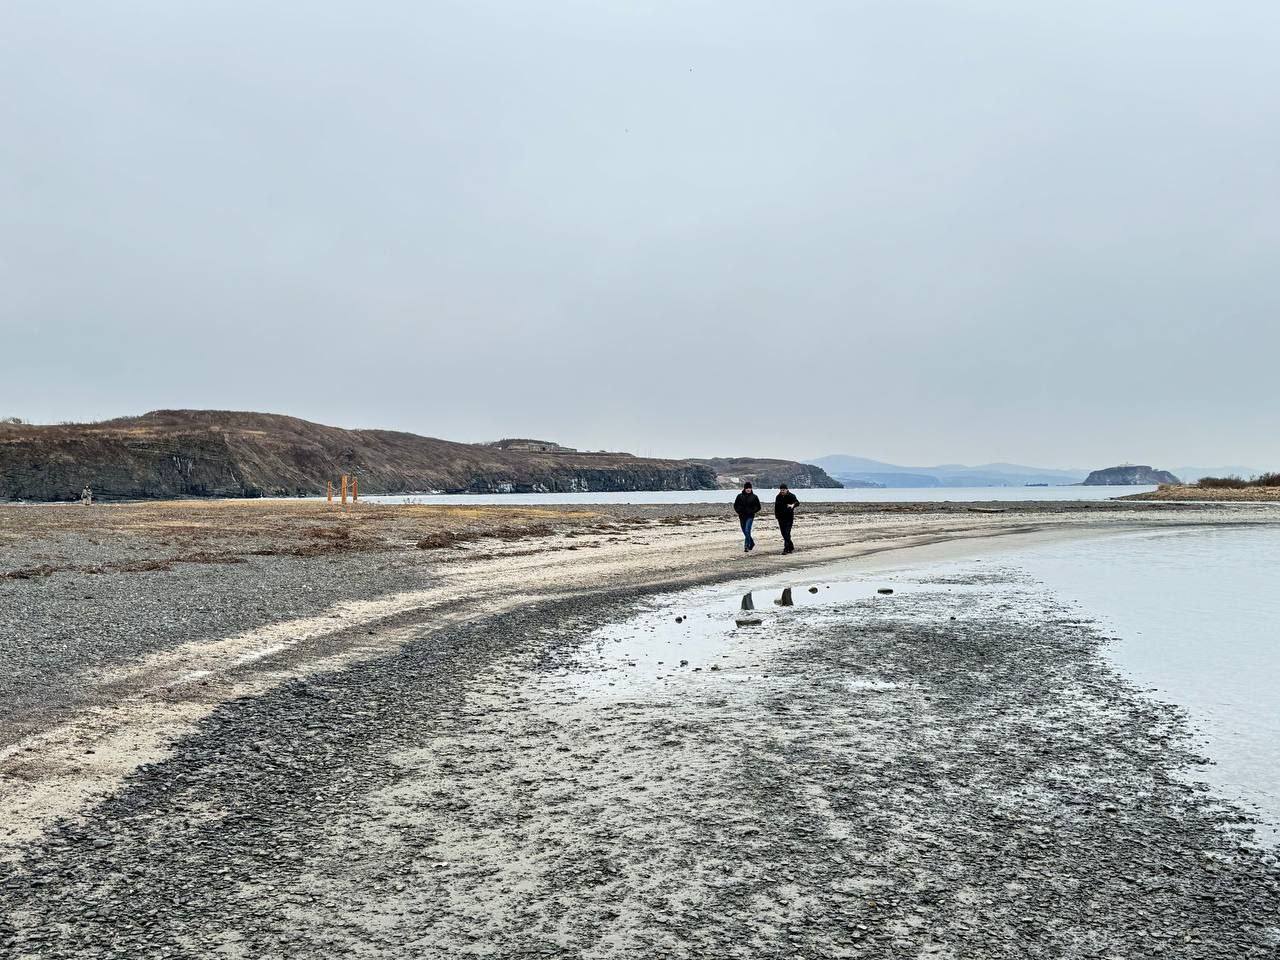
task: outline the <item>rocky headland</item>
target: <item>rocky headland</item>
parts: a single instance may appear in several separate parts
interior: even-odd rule
[[[840,488],[845,485],[828,475],[820,466],[784,460],[740,457],[701,459],[692,462],[711,468],[716,473],[719,485],[726,488],[739,486],[746,481],[758,487],[767,488],[785,484],[795,489]]]

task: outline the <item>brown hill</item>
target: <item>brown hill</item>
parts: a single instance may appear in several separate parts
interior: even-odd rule
[[[76,500],[86,484],[100,497],[121,498],[223,497],[324,494],[326,482],[346,473],[358,477],[362,494],[422,491],[472,492],[608,491],[709,489],[717,486],[714,470],[686,461],[639,458],[623,453],[548,452],[459,443],[389,430],[347,430],[274,414],[221,411],[161,410],[139,416],[95,423],[54,426],[0,423],[0,499]]]

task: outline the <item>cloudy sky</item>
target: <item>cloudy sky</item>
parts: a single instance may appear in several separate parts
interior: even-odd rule
[[[1115,462],[1280,464],[1280,5],[1273,0],[1072,0],[883,0],[879,2],[492,2],[48,2],[0,0],[0,413],[39,420],[92,419],[178,406],[269,410],[345,426],[386,426],[468,441],[522,434],[652,454],[811,456],[838,451],[909,462],[1009,460],[1088,467]]]

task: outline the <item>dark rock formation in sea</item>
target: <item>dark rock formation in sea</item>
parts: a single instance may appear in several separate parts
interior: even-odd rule
[[[1180,483],[1178,477],[1167,471],[1157,470],[1148,465],[1130,465],[1129,464],[1091,471],[1083,482],[1086,485],[1143,485],[1176,484]]]
[[[840,488],[844,485],[830,476],[821,468],[815,465],[785,460],[740,457],[742,458],[721,458],[697,459],[690,462],[708,467],[714,471],[721,487],[734,487],[748,481],[761,488],[775,487],[783,483],[795,489],[828,488]]]
[[[0,499],[77,500],[86,485],[100,498],[249,497],[325,494],[326,483],[348,474],[359,478],[361,494],[420,492],[538,492],[714,489],[718,483],[712,468],[688,461],[642,458],[623,453],[585,453],[534,442],[509,447],[458,443],[389,430],[347,430],[274,414],[190,410],[160,412],[98,423],[52,426],[0,423]]]

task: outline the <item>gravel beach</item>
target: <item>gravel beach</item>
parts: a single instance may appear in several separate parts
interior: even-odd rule
[[[1184,717],[1129,685],[1108,666],[1100,633],[998,559],[998,543],[1168,525],[1277,522],[1274,508],[1185,504],[840,504],[806,511],[797,526],[798,554],[784,559],[764,537],[761,552],[744,557],[723,507],[451,508],[269,503],[173,504],[0,508],[0,783],[0,952],[17,957],[425,957],[486,956],[1275,957],[1280,871],[1238,810],[1198,785]],[[645,657],[692,626],[673,591],[803,572],[812,565],[941,554],[990,559],[946,583],[923,575],[883,596],[772,606],[760,628],[742,628],[657,667]]]

